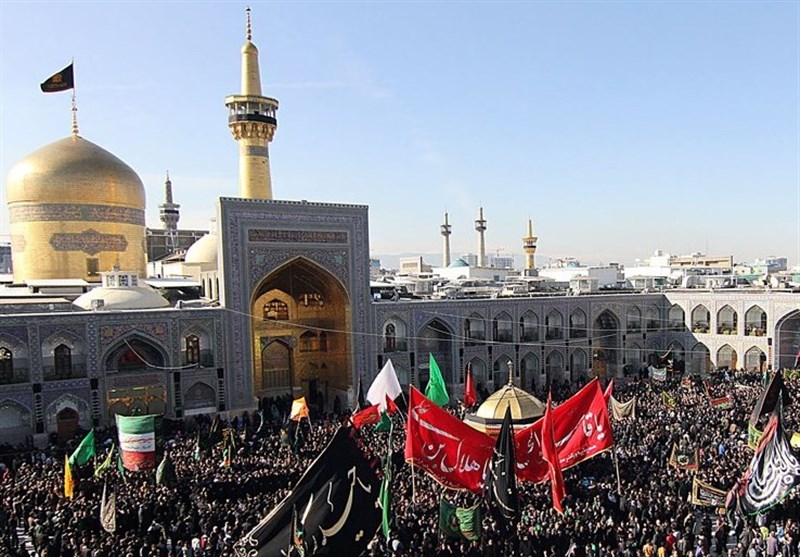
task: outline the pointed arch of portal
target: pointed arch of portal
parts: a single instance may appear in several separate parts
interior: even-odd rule
[[[333,390],[343,392],[352,387],[353,380],[351,370],[352,339],[350,335],[352,317],[349,296],[344,286],[335,276],[317,264],[303,257],[297,257],[268,274],[255,289],[251,301],[252,340],[254,349],[253,368],[253,386],[258,397],[291,393],[298,396],[305,396],[310,404],[319,408],[328,407],[328,393]],[[277,348],[283,349],[281,362],[287,365],[284,377],[277,377],[270,363],[270,356]]]

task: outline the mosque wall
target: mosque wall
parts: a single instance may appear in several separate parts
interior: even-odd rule
[[[258,322],[267,320],[265,309],[263,320],[259,315],[263,308],[255,306],[263,285],[294,264],[301,264],[310,277],[325,281],[333,280],[343,288],[346,306],[338,309],[344,321],[336,320],[330,325],[307,316],[302,319],[314,330],[331,332],[341,336],[339,349],[343,362],[334,361],[344,375],[332,374],[324,397],[329,401],[339,398],[341,402],[351,399],[356,370],[366,369],[367,342],[363,334],[373,329],[369,292],[368,216],[366,206],[285,201],[220,198],[218,202],[218,218],[221,250],[220,265],[220,301],[226,309],[226,367],[232,371],[224,378],[229,392],[230,409],[253,409],[256,404],[256,394],[269,385],[253,383],[261,364],[257,358],[273,342],[280,341],[289,354],[289,380],[281,387],[298,388],[302,379],[293,365],[301,350],[290,337],[293,329],[274,338],[256,329]],[[337,323],[348,323],[344,331]]]
[[[687,362],[687,370],[694,364],[699,372],[711,367],[785,367],[791,365],[800,347],[800,303],[792,293],[712,292],[707,291],[585,296],[437,301],[374,301],[376,333],[370,343],[370,366],[365,381],[374,376],[387,359],[399,362],[401,382],[422,388],[426,385],[428,360],[426,331],[434,320],[440,321],[447,333],[441,341],[448,349],[438,351],[445,361],[436,360],[455,393],[463,388],[465,366],[471,362],[490,390],[498,388],[507,377],[496,363],[506,357],[511,361],[516,384],[527,389],[542,388],[548,379],[563,381],[596,374],[615,375],[637,372],[655,354],[661,355],[671,349]],[[701,305],[707,307],[710,318],[707,333],[692,326],[692,311]],[[670,320],[673,304],[683,310],[683,318],[677,325]],[[531,333],[523,326],[523,319],[536,319]],[[731,327],[730,310],[736,314],[735,327]],[[511,322],[510,329],[497,326],[504,320]]]

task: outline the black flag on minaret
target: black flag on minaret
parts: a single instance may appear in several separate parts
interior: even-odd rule
[[[510,538],[516,534],[517,524],[519,517],[519,505],[515,471],[516,467],[514,436],[510,407],[507,407],[503,422],[489,466],[485,480],[484,493],[489,507],[489,511],[495,518],[505,537]]]
[[[42,92],[47,93],[60,92],[71,89],[74,89],[74,80],[73,63],[70,63],[69,65],[59,72],[53,75],[43,82],[40,85]]]

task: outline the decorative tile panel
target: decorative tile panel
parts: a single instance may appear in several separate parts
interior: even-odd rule
[[[50,239],[50,245],[57,251],[80,251],[90,255],[94,255],[100,252],[106,251],[117,252],[123,252],[127,250],[128,242],[124,235],[120,234],[106,234],[100,233],[93,229],[89,229],[78,233],[53,233]]]

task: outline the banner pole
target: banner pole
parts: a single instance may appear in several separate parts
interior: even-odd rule
[[[616,447],[612,447],[612,455],[615,466],[616,475],[617,483],[618,493],[621,497],[621,484],[620,475],[617,456],[616,453]]]

